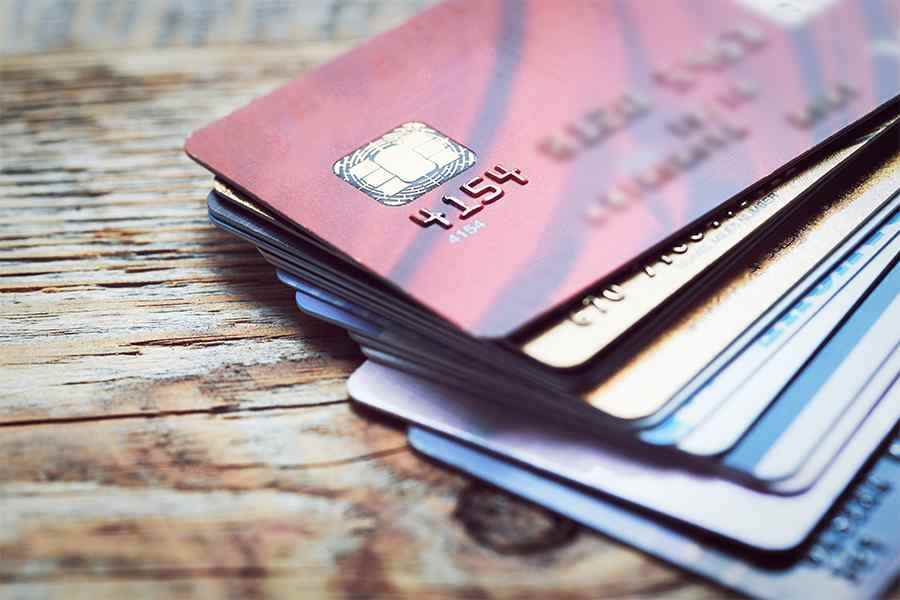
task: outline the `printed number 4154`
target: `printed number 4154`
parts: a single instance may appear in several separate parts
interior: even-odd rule
[[[476,220],[470,223],[467,223],[458,229],[453,233],[449,234],[448,238],[450,243],[457,243],[473,235],[486,226],[485,223],[479,220]]]

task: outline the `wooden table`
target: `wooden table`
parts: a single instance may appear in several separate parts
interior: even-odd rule
[[[246,17],[247,2],[237,2],[201,37],[159,8],[130,28],[95,31],[102,2],[73,2],[0,3],[0,31],[16,31],[0,64],[0,555],[0,598],[61,596],[122,600],[128,593],[207,597],[328,596],[351,597],[679,598],[722,597],[726,593],[546,512],[423,459],[407,446],[401,426],[355,408],[348,400],[344,381],[362,359],[344,332],[299,314],[289,293],[254,249],[212,228],[205,215],[210,176],[185,158],[180,147],[189,131],[345,50],[371,31],[357,25],[378,21],[382,29],[417,7],[412,3],[334,2],[330,20],[267,44],[262,33],[249,46],[235,23]],[[46,34],[46,16],[64,4],[70,8],[64,37]],[[283,2],[301,22],[311,4]],[[356,29],[341,29],[341,14],[355,14]]]

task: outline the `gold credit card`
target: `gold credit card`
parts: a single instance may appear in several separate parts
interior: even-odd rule
[[[900,156],[895,147],[891,153],[872,165],[871,171],[855,180],[851,186],[844,183],[822,190],[819,210],[788,235],[762,246],[735,271],[696,301],[678,319],[632,357],[613,375],[582,397],[594,407],[618,418],[638,419],[654,415],[737,337],[848,235],[860,225],[900,187]]]
[[[570,313],[524,342],[520,347],[525,354],[546,365],[557,368],[569,368],[581,366],[613,343],[654,310],[687,286],[699,275],[766,223],[824,175],[861,146],[863,142],[858,142],[828,156],[823,160],[789,178],[761,197],[743,202],[733,208],[724,210],[652,260],[639,264],[618,279],[607,283],[602,289],[583,298]]]

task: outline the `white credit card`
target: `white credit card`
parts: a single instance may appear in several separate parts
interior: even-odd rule
[[[753,471],[756,477],[767,480],[784,479],[793,475],[808,458],[823,439],[837,435],[835,427],[847,410],[861,400],[860,395],[872,375],[884,366],[883,362],[895,352],[900,334],[900,297],[897,297],[872,329],[868,332],[803,409],[801,413],[757,464]],[[885,332],[896,332],[886,336]]]
[[[796,475],[784,481],[774,482],[769,489],[778,493],[794,494],[809,488],[831,463],[852,436],[874,412],[876,407],[882,403],[890,403],[892,409],[884,408],[880,414],[882,418],[895,422],[900,419],[900,385],[896,384],[900,376],[900,348],[896,348],[883,364],[877,373],[871,378],[846,412],[821,440],[815,448],[811,456],[803,465]],[[878,440],[871,440],[876,446]]]
[[[793,475],[822,439],[834,435],[836,422],[858,399],[867,382],[877,373],[900,341],[900,264],[895,261],[885,275],[867,294],[841,325],[783,391],[775,402],[731,451],[720,459],[726,467],[745,473],[764,474],[766,480],[782,480]]]
[[[895,213],[836,268],[820,281],[772,327],[716,375],[692,400],[697,403],[716,407],[677,445],[681,450],[697,455],[712,455],[721,453],[731,448],[778,396],[784,388],[890,265],[900,250],[900,213]]]
[[[870,455],[872,439],[883,439],[895,424],[890,405],[881,402],[828,469],[805,493],[783,496],[752,488],[710,472],[693,471],[655,449],[621,448],[604,441],[601,436],[545,420],[530,419],[526,411],[519,411],[368,361],[349,380],[350,395],[359,402],[528,465],[748,545],[767,550],[784,550],[801,544]]]

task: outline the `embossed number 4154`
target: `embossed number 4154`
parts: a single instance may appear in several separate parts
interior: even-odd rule
[[[504,196],[504,189],[499,185],[511,180],[520,185],[526,185],[529,181],[522,173],[520,169],[507,169],[498,163],[491,169],[465,183],[458,189],[472,199],[480,200],[477,204],[468,204],[459,198],[449,195],[442,196],[442,202],[455,208],[459,211],[459,218],[465,220],[478,213]],[[410,220],[425,228],[435,224],[445,229],[451,228],[452,224],[444,212],[425,209],[419,209],[417,215],[411,215]]]

